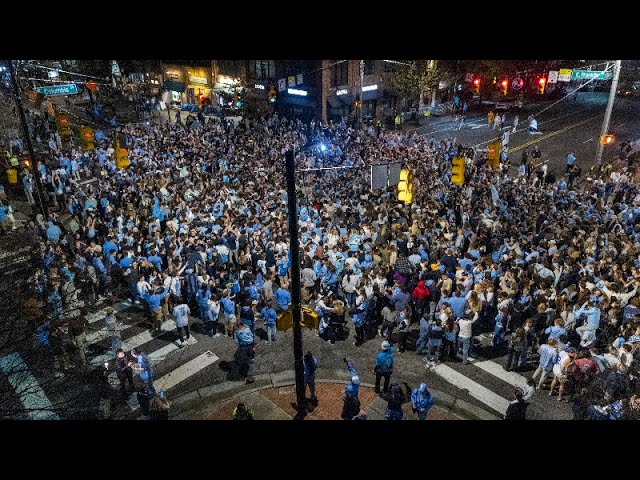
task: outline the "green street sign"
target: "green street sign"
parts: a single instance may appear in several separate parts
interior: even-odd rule
[[[35,89],[37,93],[39,93],[45,96],[59,96],[64,95],[77,94],[78,92],[76,84],[63,84],[61,85],[38,87]]]
[[[612,78],[612,71],[600,71],[578,70],[573,70],[571,76],[572,79],[585,80],[597,79],[598,80],[607,80]]]

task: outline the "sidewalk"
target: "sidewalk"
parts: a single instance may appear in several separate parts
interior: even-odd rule
[[[296,413],[294,406],[296,401],[294,370],[289,370],[273,374],[257,375],[254,383],[247,385],[242,381],[226,382],[197,390],[188,394],[174,398],[169,398],[171,404],[170,419],[175,420],[231,420],[233,410],[241,401],[254,411],[256,420],[292,420]],[[316,393],[318,400],[318,406],[304,418],[311,420],[341,420],[342,398],[349,376],[344,370],[318,369],[316,373]],[[430,388],[431,393],[436,397],[436,404],[429,413],[429,420],[495,420],[499,419],[496,415],[444,392]],[[387,401],[374,393],[374,385],[362,382],[359,395],[361,406],[367,413],[370,420],[383,420]],[[417,385],[414,378],[393,378],[405,389],[405,381],[414,389]],[[403,406],[406,419],[416,419],[408,400]]]

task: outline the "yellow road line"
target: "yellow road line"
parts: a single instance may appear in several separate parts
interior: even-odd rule
[[[596,118],[600,117],[600,115],[596,115],[575,124],[566,127],[560,130],[555,131],[541,137],[532,140],[512,149],[508,149],[510,154],[529,146],[535,144],[554,136],[565,132],[571,129],[581,125]]]

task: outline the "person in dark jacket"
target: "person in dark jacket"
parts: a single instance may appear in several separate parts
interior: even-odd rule
[[[303,357],[304,379],[304,384],[305,392],[308,385],[310,392],[311,396],[310,400],[312,403],[317,405],[317,399],[315,395],[315,373],[317,369],[318,365],[318,360],[314,357],[310,351],[307,351]]]
[[[116,352],[115,366],[116,374],[120,382],[120,390],[123,397],[126,397],[127,393],[126,388],[126,384],[128,381],[131,392],[134,390],[133,373],[131,366],[131,361],[127,358],[123,349],[119,348]]]
[[[255,337],[255,317],[253,303],[252,305],[251,300],[247,299],[244,304],[240,312],[240,319],[241,323],[246,324],[249,328],[251,332]]]
[[[389,394],[387,401],[387,407],[385,413],[385,419],[390,420],[402,420],[404,415],[402,409],[402,404],[406,401],[406,397],[403,392],[400,386],[396,383],[392,383],[390,387]]]
[[[155,397],[156,393],[155,389],[150,385],[144,384],[140,386],[138,391],[136,395],[142,413],[146,419],[151,419],[151,400]]]
[[[360,410],[360,402],[357,397],[352,395],[349,391],[344,398],[343,408],[341,418],[344,420],[351,420],[359,414]]]
[[[505,414],[505,420],[520,421],[526,420],[526,410],[528,405],[523,399],[524,394],[522,389],[518,387],[514,390],[514,394],[515,400],[510,403]]]
[[[150,403],[150,415],[152,420],[160,420],[165,421],[169,419],[169,412],[170,404],[167,399],[165,391],[161,391],[156,395],[154,396]]]

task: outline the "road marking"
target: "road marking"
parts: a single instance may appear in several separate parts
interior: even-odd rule
[[[156,338],[151,332],[147,330],[124,341],[122,347],[125,352],[138,347]],[[113,357],[110,353],[100,355],[91,360],[91,364],[96,365],[106,362],[113,359]],[[161,325],[161,330],[165,331],[174,330],[175,328],[175,322],[172,320],[168,320]]]
[[[518,387],[524,386],[527,382],[526,378],[514,372],[507,371],[499,364],[491,360],[484,361],[475,363],[476,366],[505,382],[513,386]]]
[[[505,414],[510,402],[487,388],[463,375],[445,364],[441,364],[432,369],[432,371],[453,385],[461,389],[467,390],[469,394],[494,410],[502,414]]]
[[[179,340],[177,340],[153,352],[148,355],[151,360],[155,362],[163,361],[166,357],[166,356],[175,351],[180,349]],[[186,343],[190,345],[197,343],[197,339],[192,335]]]
[[[573,115],[583,112],[588,109],[583,109],[576,112],[569,113],[561,116],[552,118],[539,122],[538,121],[538,125],[542,125],[554,121]],[[489,140],[474,145],[476,148],[482,145],[487,144],[493,141],[500,140],[502,137],[496,137]],[[528,130],[528,125],[519,129],[511,134],[523,132]]]
[[[8,378],[9,383],[11,384],[30,418],[37,420],[59,420],[59,416],[54,412],[52,404],[24,361],[18,353],[12,353],[0,359],[0,369]]]
[[[596,114],[596,116],[590,117],[582,121],[572,125],[566,127],[560,130],[555,131],[537,139],[532,140],[510,150],[510,154],[527,147],[567,131],[583,124],[601,116]]]
[[[109,337],[109,332],[107,327],[104,327],[99,330],[93,332],[87,335],[86,340],[86,345],[90,345],[98,342]],[[123,325],[118,327],[118,330],[121,332],[133,326],[133,324],[129,325]]]
[[[219,358],[210,351],[207,351],[189,361],[155,381],[154,385],[157,391],[162,390],[168,390],[184,380],[217,361]]]
[[[96,322],[96,321],[104,319],[108,306],[95,312],[88,314],[86,317],[89,324]],[[112,306],[116,312],[119,312],[134,305],[128,300],[125,300],[116,304]]]
[[[581,143],[585,144],[595,139],[593,137],[589,139]]]

